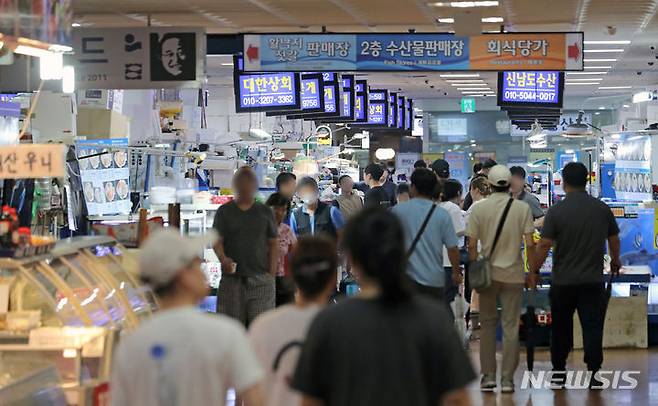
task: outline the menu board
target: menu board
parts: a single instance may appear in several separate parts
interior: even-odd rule
[[[388,127],[395,128],[397,127],[397,121],[398,117],[397,110],[398,108],[397,93],[390,93],[388,106],[389,108]]]
[[[367,112],[369,104],[368,101],[368,90],[367,81],[363,80],[355,80],[355,122],[365,122],[368,120],[366,112]]]
[[[322,79],[321,74],[317,73],[308,74],[304,72],[301,76],[300,87],[300,98],[301,110],[297,110],[293,111],[289,110],[275,111],[271,111],[266,113],[267,116],[287,115],[293,113],[316,113],[324,111],[324,99],[322,96]]]
[[[130,173],[128,159],[128,138],[118,138],[116,139],[77,141],[76,147],[87,210],[89,215],[129,214],[131,209],[130,192]]]
[[[236,72],[234,82],[236,108],[236,112],[265,111],[273,111],[287,109],[291,109],[296,110],[300,109],[300,79],[298,74],[290,72],[248,74]]]
[[[563,74],[557,71],[507,71],[499,73],[498,86],[498,106],[518,106],[557,107],[562,107],[563,101],[563,91],[564,87]]]

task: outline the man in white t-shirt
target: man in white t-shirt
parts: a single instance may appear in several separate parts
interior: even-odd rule
[[[233,388],[250,405],[262,405],[263,399],[260,384],[264,374],[249,343],[243,327],[237,322],[225,316],[203,314],[195,307],[208,293],[208,284],[200,267],[202,250],[214,242],[216,236],[213,232],[209,238],[190,239],[180,236],[179,232],[171,229],[164,229],[151,236],[143,246],[139,257],[140,275],[143,281],[151,286],[160,299],[161,309],[150,319],[121,339],[114,361],[111,382],[111,406],[225,405],[228,389]]]
[[[459,205],[461,203],[463,188],[460,182],[454,179],[447,179],[442,184],[441,202],[439,206],[446,210],[449,214],[458,239],[458,248],[461,249],[464,245],[465,222],[464,215]],[[448,305],[453,301],[458,290],[458,286],[452,282],[452,277],[446,277],[445,300]],[[443,250],[443,258],[446,275],[451,275],[451,264],[447,249],[444,245]]]
[[[267,406],[297,406],[301,404],[301,397],[289,387],[309,326],[318,312],[328,301],[331,295],[336,289],[336,272],[337,260],[335,242],[325,238],[307,236],[300,238],[292,257],[290,270],[298,290],[295,304],[283,306],[265,313],[255,320],[250,328],[249,335],[257,355],[266,371],[266,377],[264,386]]]

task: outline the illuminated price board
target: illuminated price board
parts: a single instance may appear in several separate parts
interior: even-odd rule
[[[367,125],[380,126],[388,126],[388,112],[389,114],[388,105],[388,90],[382,89],[371,89],[368,98],[369,103],[368,110],[368,118]]]
[[[368,90],[367,81],[356,80],[355,83],[355,121],[365,123],[368,119],[367,115],[368,105]]]
[[[498,100],[500,106],[526,106],[549,107],[562,107],[563,92],[564,86],[562,73],[557,71],[507,71],[499,73]]]
[[[320,93],[321,83],[319,78],[303,78],[301,82],[301,92],[300,90],[301,106],[302,110],[314,110],[322,108],[322,99]]]
[[[398,96],[397,120],[396,127],[396,128],[401,129],[405,129],[406,108],[407,104],[406,103],[406,98],[403,96]]]
[[[333,118],[323,119],[322,122],[325,123],[350,122],[354,121],[355,117],[354,109],[355,105],[354,75],[341,75],[341,93],[340,91],[341,107],[340,116]]]
[[[390,93],[389,98],[389,104],[388,102],[389,111],[388,126],[392,128],[397,128],[398,112],[398,98],[397,93]]]
[[[407,105],[405,121],[405,129],[413,131],[414,120],[412,119],[414,118],[413,101],[412,99],[407,99]]]
[[[301,104],[299,95],[300,83],[299,75],[291,72],[283,72],[281,73],[270,73],[250,74],[236,73],[234,87],[235,87],[236,107],[236,112],[265,111],[273,111],[285,109],[299,109]]]

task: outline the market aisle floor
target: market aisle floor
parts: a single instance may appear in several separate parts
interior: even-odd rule
[[[601,391],[579,390],[563,390],[559,391],[547,389],[521,390],[519,388],[526,365],[525,348],[522,348],[520,365],[515,378],[517,389],[515,393],[510,395],[497,393],[487,394],[479,392],[479,382],[472,385],[470,389],[473,405],[495,406],[566,405],[591,406],[605,405],[610,406],[658,404],[658,349],[648,349],[606,350],[604,356],[604,370],[634,370],[641,371],[637,388],[633,390],[607,390]],[[550,355],[547,349],[537,349],[535,356],[534,371],[551,370]],[[574,351],[570,357],[568,367],[572,369],[585,369],[582,361],[583,355],[582,351]],[[474,365],[479,369],[478,344],[474,342],[471,353]],[[498,360],[500,366],[500,356]]]

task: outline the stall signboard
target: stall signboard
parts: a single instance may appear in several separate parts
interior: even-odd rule
[[[17,145],[12,145],[0,146],[0,179],[44,178],[56,178],[65,176],[65,163],[64,165],[65,151],[64,146],[60,144],[21,144]]]
[[[413,99],[407,99],[407,109],[405,110],[406,114],[404,121],[405,121],[405,129],[412,131],[414,130],[414,103]]]
[[[300,108],[300,99],[299,95],[300,83],[299,75],[292,72],[281,72],[277,73],[262,73],[256,74],[236,73],[234,86],[235,92],[236,112],[265,111],[272,111],[285,109],[287,108],[295,110]]]
[[[562,107],[564,84],[564,78],[563,73],[556,71],[507,71],[499,73],[498,84],[498,106],[527,106],[550,107]]]
[[[563,113],[560,117],[557,126],[554,128],[544,128],[544,132],[549,136],[558,136],[565,132],[571,124],[575,123],[580,113]],[[518,128],[516,125],[511,125],[510,130],[510,135],[513,137],[529,136],[531,131]],[[592,114],[587,112],[583,114],[582,119],[583,123],[592,124]]]
[[[355,122],[366,122],[368,119],[367,113],[369,104],[368,101],[368,90],[367,81],[363,80],[355,80]]]
[[[487,71],[520,70],[583,70],[583,32],[555,32],[550,33],[514,33],[484,34],[470,37],[447,34],[421,33],[401,33],[311,34],[295,33],[275,34],[252,34],[244,35],[243,49],[245,57],[244,68],[248,71],[297,71],[320,70],[343,71],[454,71],[466,70]]]
[[[398,101],[397,116],[398,116],[396,124],[398,129],[405,129],[406,127],[405,121],[406,115],[406,97],[402,96],[398,96]]]
[[[205,79],[206,36],[204,30],[199,28],[163,27],[131,27],[129,28],[81,28],[73,30],[72,34],[76,75],[76,88],[81,89],[139,89],[182,88],[201,88]]]
[[[299,97],[300,101],[301,110],[294,110],[268,111],[265,115],[270,116],[287,115],[293,113],[315,113],[324,111],[324,98],[322,95],[322,81],[321,74],[317,73],[312,74],[301,74]]]
[[[355,120],[355,100],[356,96],[354,79],[354,75],[348,75],[341,75],[341,90],[340,95],[341,99],[341,114],[337,117],[332,117],[321,120],[325,123],[350,122]]]
[[[396,159],[395,174],[396,176],[395,181],[398,183],[406,183],[410,182],[412,174],[414,170],[414,166],[415,162],[421,159],[421,154],[417,153],[396,153]]]
[[[368,118],[367,125],[380,126],[388,126],[388,90],[382,89],[371,89],[369,93],[368,102],[369,102],[368,111]]]
[[[389,101],[388,106],[389,108],[388,127],[393,128],[397,128],[398,110],[398,100],[397,93],[392,92],[389,96]]]
[[[322,73],[323,86],[324,92],[325,113],[334,113],[338,112],[339,103],[338,99],[339,93],[338,89],[338,85],[335,73]]]
[[[128,158],[128,138],[123,138],[112,139],[77,141],[76,147],[85,201],[89,215],[99,215],[126,214],[130,213],[132,204],[130,198],[130,174]]]

